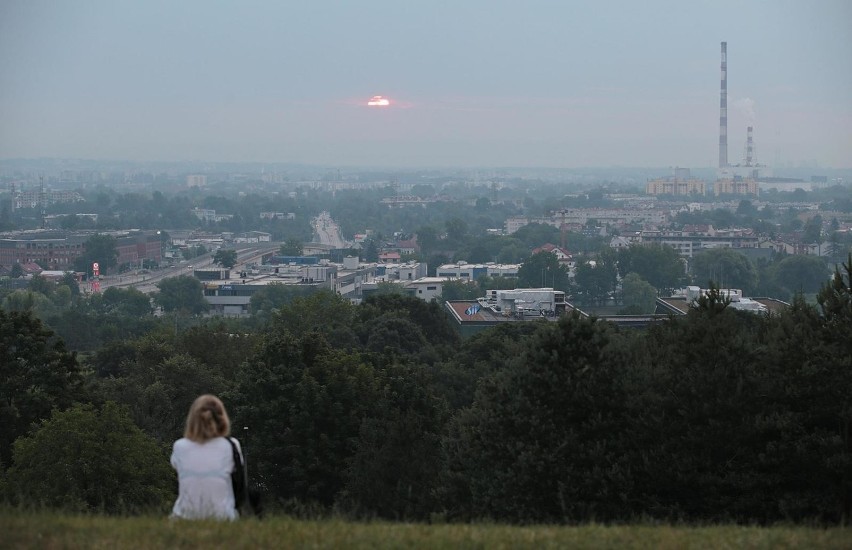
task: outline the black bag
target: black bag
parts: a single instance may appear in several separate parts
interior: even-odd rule
[[[248,484],[246,468],[242,456],[232,438],[228,437],[227,439],[232,447],[234,467],[231,473],[231,479],[235,501],[235,508],[244,514],[250,513],[250,504],[248,498]]]

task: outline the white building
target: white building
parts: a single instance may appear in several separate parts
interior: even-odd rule
[[[461,261],[454,264],[443,264],[436,269],[436,273],[437,277],[467,279],[465,280],[474,281],[483,276],[495,277],[499,276],[506,277],[517,277],[521,264],[498,264],[493,262],[489,262],[482,264],[471,264]]]
[[[525,288],[510,290],[487,290],[486,295],[481,303],[495,311],[508,315],[514,315],[519,317],[544,316],[564,313],[566,306],[565,293],[551,288]]]
[[[444,277],[422,277],[406,284],[406,289],[412,289],[416,297],[428,302],[436,299],[442,295],[442,287],[446,280]]]

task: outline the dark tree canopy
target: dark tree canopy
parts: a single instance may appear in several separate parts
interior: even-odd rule
[[[78,405],[64,412],[57,410],[29,436],[18,439],[14,447],[14,463],[10,471],[12,493],[24,504],[53,507],[81,512],[123,513],[145,511],[162,512],[174,497],[175,476],[162,449],[130,420],[127,411],[113,403],[107,403],[99,412],[91,406]]]
[[[153,298],[156,304],[166,312],[181,312],[192,315],[203,313],[209,309],[209,305],[204,298],[202,284],[198,279],[187,275],[163,279],[157,283],[158,292],[154,294]]]
[[[32,423],[48,417],[52,408],[66,408],[78,396],[81,385],[81,375],[75,354],[67,352],[63,342],[57,338],[31,312],[7,312],[0,308],[0,462],[6,465],[10,463],[12,443],[16,438],[26,433]]]
[[[119,255],[116,243],[116,239],[110,235],[105,235],[97,234],[89,238],[84,244],[84,252],[80,257],[76,259],[74,264],[76,270],[91,274],[93,263],[99,263],[100,274],[107,274],[112,268],[116,267]]]
[[[657,289],[667,293],[674,289],[683,287],[685,279],[685,267],[677,251],[670,246],[654,245],[649,246],[633,245],[628,248],[619,250],[618,255],[618,269],[623,277],[632,272],[638,275]]]
[[[284,256],[301,256],[303,252],[303,246],[302,241],[296,238],[291,237],[286,240],[279,248],[279,253]]]
[[[564,291],[568,290],[569,283],[568,268],[560,264],[556,256],[552,252],[542,251],[528,257],[519,270],[517,284],[519,288],[541,288],[548,287]]]
[[[774,274],[776,282],[791,292],[816,293],[827,281],[830,273],[824,260],[820,257],[807,255],[791,255],[781,260],[775,268]]]
[[[693,257],[691,268],[694,283],[705,288],[711,281],[724,288],[735,288],[743,290],[746,294],[750,294],[758,285],[758,276],[756,267],[746,256],[732,249],[726,248],[718,248],[700,252]]]

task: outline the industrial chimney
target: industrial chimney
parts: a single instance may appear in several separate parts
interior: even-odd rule
[[[720,118],[719,151],[719,168],[724,169],[728,167],[727,150],[727,67],[726,56],[727,42],[721,42],[721,80],[720,103]]]
[[[754,165],[754,156],[753,133],[753,126],[748,126],[747,129],[746,154],[745,159],[745,166],[750,167]]]

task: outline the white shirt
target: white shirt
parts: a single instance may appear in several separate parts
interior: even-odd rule
[[[236,510],[231,478],[231,473],[234,467],[233,453],[230,443],[224,437],[216,437],[201,444],[182,437],[174,443],[171,463],[177,472],[179,483],[179,494],[172,511],[172,516],[187,519],[235,519],[239,516]],[[241,450],[238,440],[234,439],[240,454]]]

